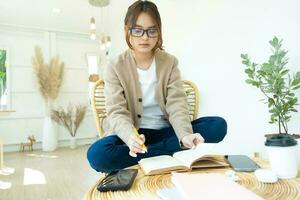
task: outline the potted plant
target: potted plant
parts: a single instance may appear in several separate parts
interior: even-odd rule
[[[36,80],[39,91],[45,101],[45,117],[43,127],[43,141],[42,143],[44,151],[52,151],[56,149],[58,144],[58,135],[55,127],[50,115],[51,110],[54,102],[58,96],[61,85],[63,80],[64,70],[64,63],[60,60],[58,56],[56,56],[50,60],[49,64],[45,64],[41,48],[35,46],[35,54],[32,58],[33,71],[36,76]]]
[[[86,111],[87,107],[83,105],[78,105],[72,106],[74,105],[69,105],[65,111],[65,109],[61,107],[57,109],[52,109],[51,113],[51,117],[54,121],[60,125],[64,126],[68,131],[69,132],[71,137],[70,142],[70,148],[74,149],[75,147],[76,149],[76,139],[75,137],[78,129],[80,125],[84,118]]]
[[[288,63],[287,52],[282,47],[282,40],[275,37],[269,42],[271,46],[272,53],[267,62],[260,64],[251,61],[247,54],[241,54],[242,62],[246,67],[245,72],[248,77],[246,83],[254,86],[260,90],[265,97],[264,101],[268,106],[269,111],[270,115],[270,119],[269,123],[273,124],[277,123],[278,127],[278,133],[274,134],[266,134],[267,140],[268,141],[276,139],[285,139],[292,136],[292,139],[296,139],[300,138],[299,134],[293,134],[289,131],[288,126],[288,122],[290,121],[292,112],[297,112],[296,105],[298,105],[298,100],[294,92],[300,88],[300,71],[299,71],[292,75],[285,65]],[[266,146],[271,143],[266,143]]]

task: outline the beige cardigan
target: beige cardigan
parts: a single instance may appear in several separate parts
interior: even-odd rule
[[[108,115],[104,123],[105,135],[116,134],[127,144],[129,137],[133,132],[133,127],[139,128],[141,116],[143,111],[142,100],[142,92],[139,83],[135,60],[132,54],[132,50],[129,49],[119,56],[116,62],[105,70],[104,78],[105,86],[106,108]],[[156,99],[163,113],[166,120],[168,120],[174,129],[177,136],[180,142],[183,136],[193,133],[190,120],[186,95],[183,89],[177,59],[173,56],[161,50],[156,50],[155,56],[157,79],[157,84],[155,90]]]

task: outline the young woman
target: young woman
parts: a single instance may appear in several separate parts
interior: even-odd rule
[[[162,40],[161,23],[160,15],[155,4],[149,1],[143,1],[139,0],[132,4],[128,9],[125,19],[125,31],[126,39],[129,49],[119,56],[115,64],[107,69],[104,77],[105,85],[106,107],[108,115],[105,124],[106,136],[93,144],[88,150],[87,155],[91,167],[97,171],[106,172],[127,167],[136,164],[140,159],[148,157],[163,155],[171,155],[175,152],[194,147],[204,142],[214,143],[219,142],[225,137],[227,128],[225,120],[220,117],[203,117],[190,122],[187,100],[182,85],[177,59],[163,50],[162,46],[163,42]],[[133,130],[138,128],[139,136]],[[145,144],[147,147],[147,153],[145,150]]]

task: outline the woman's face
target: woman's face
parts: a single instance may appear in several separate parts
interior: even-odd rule
[[[136,26],[131,28],[129,31],[130,31],[129,38],[130,43],[132,46],[134,51],[136,51],[140,53],[148,53],[152,51],[152,50],[155,46],[158,40],[158,31],[153,20],[149,14],[142,12],[138,17],[136,22]]]

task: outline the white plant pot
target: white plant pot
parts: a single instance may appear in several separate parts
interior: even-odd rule
[[[50,116],[45,116],[44,120],[43,129],[43,136],[42,145],[43,151],[53,151],[57,148],[58,144],[58,134],[57,132],[55,123],[52,120]]]
[[[77,142],[75,137],[71,137],[70,140],[70,147],[71,149],[75,149],[77,146]]]
[[[297,177],[298,169],[296,154],[298,147],[296,144],[295,146],[283,147],[268,146],[267,149],[269,157],[270,164],[272,171],[279,177],[277,178],[285,179],[289,179]]]

